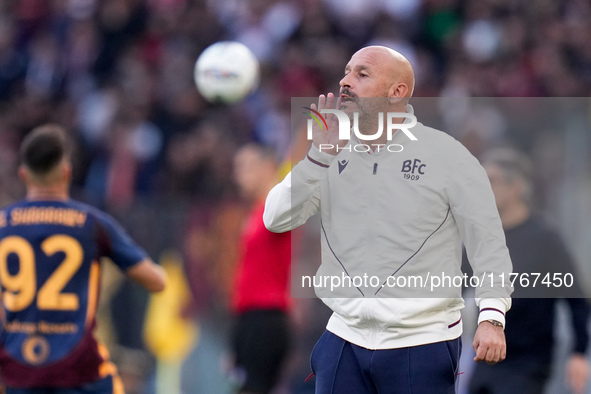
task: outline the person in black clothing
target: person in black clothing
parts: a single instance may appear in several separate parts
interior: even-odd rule
[[[512,309],[508,312],[505,332],[507,345],[507,357],[504,362],[494,365],[476,364],[469,386],[469,394],[500,394],[542,394],[548,379],[552,360],[555,308],[560,296],[568,303],[575,340],[571,355],[566,367],[567,382],[575,393],[584,393],[589,369],[585,355],[589,337],[587,330],[589,307],[583,293],[578,285],[576,273],[570,256],[558,234],[539,216],[530,211],[529,202],[531,194],[530,171],[529,161],[517,151],[506,149],[491,151],[483,160],[483,165],[490,179],[514,268],[514,273],[520,274],[541,273],[536,289],[529,283],[516,281]],[[551,281],[555,273],[572,273],[575,285],[568,289],[570,293],[554,294],[548,292],[548,288],[540,283],[548,272]]]

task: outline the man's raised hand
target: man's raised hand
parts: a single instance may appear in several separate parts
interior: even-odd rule
[[[313,136],[313,143],[316,148],[323,152],[333,155],[338,154],[338,148],[345,146],[349,142],[346,140],[339,140],[339,123],[337,117],[333,114],[321,114],[326,121],[326,125],[321,121],[319,126],[318,123],[314,122],[312,130]],[[334,93],[328,93],[326,96],[323,94],[319,96],[318,105],[312,104],[311,109],[320,113],[324,109],[339,109],[341,98],[335,98]]]

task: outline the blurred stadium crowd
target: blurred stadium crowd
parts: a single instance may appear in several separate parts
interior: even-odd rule
[[[337,89],[346,62],[355,50],[369,44],[383,44],[402,52],[415,67],[417,83],[415,97],[449,97],[451,101],[467,97],[588,97],[591,90],[591,2],[584,0],[291,0],[8,0],[0,2],[0,206],[22,197],[23,189],[17,178],[18,146],[24,134],[35,126],[48,121],[63,123],[78,141],[74,196],[112,212],[156,259],[169,248],[181,251],[195,302],[185,308],[187,315],[223,315],[231,282],[240,220],[244,212],[232,181],[232,157],[237,147],[252,140],[275,147],[283,158],[290,156],[290,97],[311,97]],[[486,128],[471,124],[453,132],[477,155],[489,146],[510,143],[529,153],[541,172],[537,184],[545,193],[537,198],[538,205],[557,220],[579,260],[591,256],[587,239],[591,236],[589,198],[591,187],[591,136],[580,132],[532,130],[513,133],[489,125],[496,124],[494,114],[480,113],[474,121],[487,123]],[[200,52],[211,43],[226,39],[242,41],[256,54],[263,68],[260,89],[243,103],[230,107],[216,106],[203,101],[193,85],[193,65]],[[141,329],[128,310],[145,305],[145,300],[125,293],[116,305],[122,312],[113,321],[119,342],[129,348],[142,348]],[[559,185],[543,176],[549,173],[561,179]]]
[[[451,96],[587,96],[591,90],[591,5],[585,0],[554,1],[360,0],[237,1],[175,0],[24,0],[2,2],[0,13],[0,78],[2,167],[0,201],[5,202],[13,193],[14,146],[24,132],[43,121],[52,120],[66,124],[82,141],[81,164],[77,183],[99,204],[125,206],[137,196],[176,193],[196,198],[216,198],[224,194],[228,179],[227,150],[252,138],[287,149],[289,98],[315,96],[320,92],[335,90],[344,65],[354,50],[366,44],[381,43],[399,50],[412,61],[417,73],[416,97]],[[196,56],[208,45],[223,38],[245,42],[256,54],[264,66],[261,90],[248,103],[231,109],[215,108],[205,103],[195,91],[191,77]]]

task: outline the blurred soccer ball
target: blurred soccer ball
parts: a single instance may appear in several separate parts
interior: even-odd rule
[[[243,44],[233,41],[222,41],[213,44],[205,49],[196,61],[194,72],[194,79],[199,92],[210,102],[231,104],[239,101],[255,90],[259,83],[259,64],[253,53]]]

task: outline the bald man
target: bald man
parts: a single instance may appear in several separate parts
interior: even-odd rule
[[[465,306],[461,294],[461,244],[463,240],[477,279],[476,300],[480,310],[474,344],[476,360],[494,364],[505,359],[504,316],[511,304],[508,276],[512,267],[501,224],[487,175],[476,159],[458,142],[444,133],[415,122],[413,108],[408,103],[414,88],[414,73],[409,61],[397,52],[385,47],[371,46],[357,51],[346,66],[338,98],[331,93],[319,97],[318,104],[310,107],[315,111],[338,109],[348,115],[354,130],[349,140],[339,140],[339,114],[324,114],[327,126],[313,128],[313,142],[306,158],[296,165],[283,181],[272,189],[267,197],[263,220],[269,231],[284,232],[300,226],[318,212],[321,216],[321,264],[313,282],[316,293],[334,312],[312,353],[311,366],[316,378],[316,393],[370,393],[391,394],[454,393],[460,353],[462,327],[460,310]],[[380,121],[394,125],[391,135]]]

